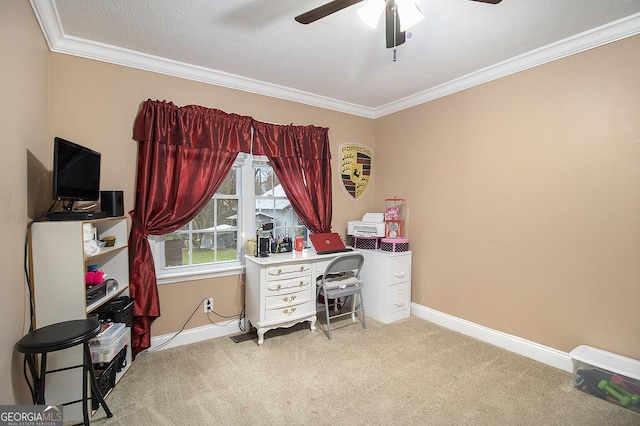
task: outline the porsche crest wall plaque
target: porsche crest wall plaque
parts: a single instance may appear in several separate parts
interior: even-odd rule
[[[342,187],[351,198],[355,200],[364,194],[369,184],[371,176],[372,156],[372,150],[368,147],[360,144],[352,143],[339,145],[340,155],[340,170]]]

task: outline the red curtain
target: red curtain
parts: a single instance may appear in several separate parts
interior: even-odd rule
[[[331,161],[328,128],[309,126],[277,125],[253,121],[254,135],[253,154],[267,156],[294,210],[305,225],[313,233],[322,233],[331,231],[332,210]]]
[[[239,152],[251,152],[251,118],[226,113],[219,110],[195,106],[177,107],[171,103],[147,100],[135,121],[133,139],[139,142],[137,182],[135,208],[130,214],[132,218],[132,228],[129,238],[131,276],[130,281],[130,296],[135,299],[133,340],[134,354],[150,347],[150,327],[154,319],[160,316],[160,311],[154,263],[147,237],[151,235],[163,235],[177,230],[192,220],[210,200],[231,168]]]

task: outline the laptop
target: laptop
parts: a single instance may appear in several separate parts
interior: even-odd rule
[[[353,249],[345,247],[338,233],[317,233],[315,234],[310,234],[309,237],[315,250],[317,254],[328,254],[344,252],[353,251]]]

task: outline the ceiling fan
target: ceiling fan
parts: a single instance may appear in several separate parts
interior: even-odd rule
[[[400,16],[397,12],[398,8],[395,0],[384,0],[385,4],[384,11],[385,15],[386,43],[386,48],[394,48],[402,44],[406,41],[406,33],[401,29]],[[296,21],[303,24],[309,24],[348,7],[361,2],[365,0],[334,0],[295,17]],[[499,4],[502,0],[469,0],[480,2],[494,4]],[[415,3],[411,1],[416,9]]]

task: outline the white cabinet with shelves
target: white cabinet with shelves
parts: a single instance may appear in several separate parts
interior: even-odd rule
[[[359,249],[366,259],[361,274],[363,282],[362,292],[367,316],[387,324],[410,316],[411,288],[411,252],[390,252],[379,250],[369,250]]]
[[[32,296],[34,301],[34,324],[36,328],[60,322],[83,318],[109,301],[119,296],[128,295],[129,277],[128,230],[126,217],[118,217],[84,221],[59,221],[37,222],[32,225],[30,243]],[[45,395],[49,404],[60,404],[81,399],[82,391],[82,369],[75,368],[53,373],[47,375]],[[85,275],[88,265],[97,265],[109,278],[117,280],[117,287],[112,289],[104,296],[87,305]],[[82,345],[51,353],[47,358],[48,371],[77,365],[82,359]],[[113,247],[102,247],[97,254],[85,255],[83,225],[91,225],[96,228],[98,237],[115,236],[115,243]],[[64,421],[82,419],[81,403],[64,406]],[[131,362],[131,347],[127,349],[126,366],[116,376],[116,381],[124,374]]]

